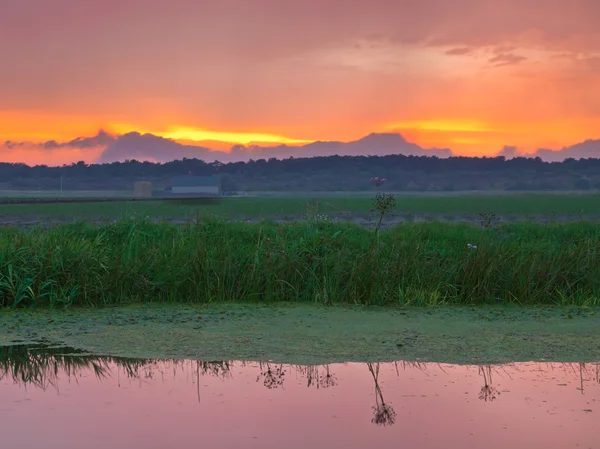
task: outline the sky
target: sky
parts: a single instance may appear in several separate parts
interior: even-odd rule
[[[0,142],[68,141],[79,136],[94,136],[100,128],[118,134],[134,130],[187,141],[220,141],[245,144],[254,141],[296,144],[318,140],[355,140],[373,132],[397,132],[424,147],[450,148],[458,155],[494,155],[507,144],[528,153],[538,148],[556,149],[600,136],[600,4],[597,0],[296,0],[3,0],[0,23]],[[37,146],[0,146],[0,160],[24,160],[44,163],[97,157],[94,149],[62,148],[40,150]]]

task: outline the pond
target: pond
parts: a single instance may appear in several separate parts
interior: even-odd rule
[[[600,364],[582,363],[523,363],[476,366],[410,362],[382,363],[358,363],[306,366],[259,362],[131,359],[97,356],[66,348],[39,345],[0,347],[0,423],[1,447],[6,449],[59,448],[117,449],[124,448],[209,448],[213,449],[272,448],[446,448],[600,448],[600,428],[597,422],[600,411]]]

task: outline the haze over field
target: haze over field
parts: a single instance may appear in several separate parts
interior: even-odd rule
[[[90,163],[129,159],[164,161],[188,156],[224,161],[278,157],[344,154],[507,155],[537,155],[547,160],[600,156],[600,3],[595,0],[425,0],[416,3],[408,0],[302,0],[118,0],[3,0],[0,21],[0,161],[56,165],[82,160]]]

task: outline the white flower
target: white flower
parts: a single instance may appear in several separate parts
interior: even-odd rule
[[[473,249],[477,249],[477,246],[475,245],[473,245],[469,243],[468,242],[467,247]]]

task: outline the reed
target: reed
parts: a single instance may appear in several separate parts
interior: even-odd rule
[[[531,304],[595,305],[600,304],[600,229],[593,223],[585,222],[545,225],[528,222],[487,227],[433,222],[399,225],[387,231],[377,231],[376,250],[373,250],[374,232],[349,223],[315,220],[283,225],[267,221],[256,224],[227,222],[208,218],[186,227],[135,219],[99,226],[83,223],[29,229],[7,228],[0,229],[0,307],[34,307],[91,306],[147,302],[202,303],[233,301],[273,302],[285,301],[380,305],[423,305],[512,303]]]

